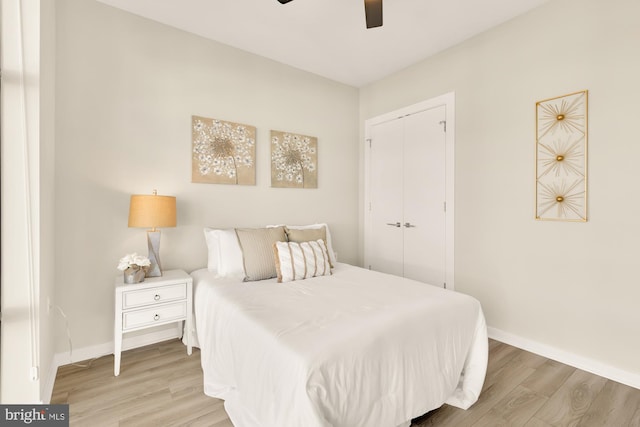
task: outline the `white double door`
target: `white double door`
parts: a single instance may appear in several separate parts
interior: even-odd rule
[[[446,106],[439,106],[372,125],[369,130],[370,139],[369,156],[369,226],[366,250],[369,268],[444,287],[446,279]]]

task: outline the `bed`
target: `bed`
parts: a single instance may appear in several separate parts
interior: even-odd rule
[[[207,395],[225,400],[227,413],[236,427],[270,426],[392,427],[409,425],[411,420],[446,403],[466,409],[478,399],[486,371],[488,345],[485,321],[479,301],[469,296],[422,283],[339,263],[332,259],[330,273],[280,283],[277,278],[248,281],[239,274],[220,274],[221,266],[193,271],[195,323],[204,376],[204,390]],[[284,264],[293,266],[293,260],[287,259]],[[221,258],[219,245],[216,257]],[[246,263],[247,251],[242,254]]]

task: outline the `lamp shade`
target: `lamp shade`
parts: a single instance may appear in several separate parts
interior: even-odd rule
[[[172,196],[161,196],[155,195],[131,195],[128,223],[128,227],[141,227],[145,228],[168,227],[176,227],[176,198]]]

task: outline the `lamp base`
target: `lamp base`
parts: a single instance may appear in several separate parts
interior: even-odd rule
[[[148,249],[148,257],[150,261],[150,265],[145,277],[158,277],[162,276],[162,271],[159,254],[160,242],[160,238],[161,236],[160,231],[147,231]]]

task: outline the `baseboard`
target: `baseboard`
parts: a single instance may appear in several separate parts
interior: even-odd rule
[[[70,364],[101,357],[107,355],[113,354],[114,346],[113,341],[105,343],[73,350],[72,355],[68,352],[58,353],[54,355],[51,365],[51,370],[47,376],[47,380],[44,386],[42,399],[46,404],[50,403],[58,367]],[[123,337],[122,349],[123,351],[181,337],[182,333],[182,327],[175,327],[152,332],[145,334],[127,337]]]
[[[52,361],[49,371],[46,376],[46,382],[42,385],[41,392],[41,404],[50,404],[56,376],[57,372],[58,365],[55,365]],[[55,360],[55,356],[54,354],[53,360]]]
[[[640,390],[640,375],[619,369],[595,360],[587,358],[544,344],[509,333],[496,328],[488,327],[488,336],[493,339],[562,363],[635,388]]]

